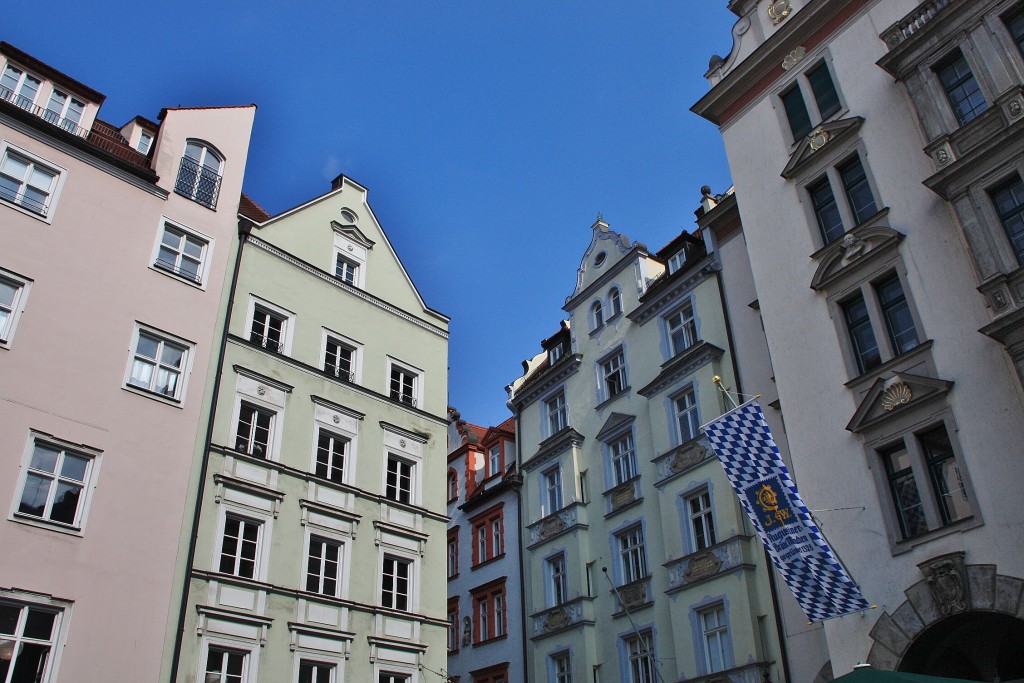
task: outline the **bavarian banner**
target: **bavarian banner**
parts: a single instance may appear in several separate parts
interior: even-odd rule
[[[760,406],[753,399],[706,424],[703,428],[710,444],[717,455],[741,502],[780,573],[810,621],[815,622],[871,608],[856,585],[838,562],[801,499],[776,446]]]

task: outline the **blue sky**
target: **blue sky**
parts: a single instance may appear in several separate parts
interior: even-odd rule
[[[58,2],[9,4],[0,38],[108,95],[100,116],[118,126],[138,114],[155,119],[163,106],[258,105],[245,184],[246,192],[273,214],[328,190],[328,181],[341,172],[369,188],[369,201],[428,305],[451,316],[449,401],[471,422],[488,426],[508,417],[504,387],[522,373],[521,361],[539,351],[539,341],[555,331],[598,211],[613,228],[656,249],[693,223],[702,184],[723,192],[731,181],[717,129],[687,110],[708,88],[703,76],[712,53],[729,53],[733,20],[725,1],[671,0],[626,3],[603,0],[448,2],[313,0],[229,2]]]

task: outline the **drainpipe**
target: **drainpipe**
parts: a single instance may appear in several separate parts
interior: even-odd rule
[[[521,468],[522,458],[520,423],[521,409],[517,407],[513,411],[515,419],[516,455],[516,474],[520,481],[519,485],[515,487],[517,502],[517,536],[519,559],[518,563],[522,641],[522,670],[524,683],[529,683],[531,671],[528,669],[527,622],[528,615],[526,610],[525,589],[525,568],[523,510],[523,499],[522,494],[524,473]],[[512,409],[512,401],[510,400],[507,405]]]
[[[239,225],[239,244],[229,287],[228,296],[214,383],[212,392],[210,413],[203,448],[203,456],[200,469],[200,477],[192,517],[189,546],[186,562],[184,581],[177,621],[177,628],[170,670],[169,683],[176,683],[184,633],[184,622],[187,610],[188,597],[196,546],[210,453],[210,446],[219,402],[218,399],[226,351],[228,329],[231,319],[243,248],[246,243],[251,230],[252,224],[246,220]]]

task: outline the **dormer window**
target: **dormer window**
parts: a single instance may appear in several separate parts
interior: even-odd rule
[[[53,124],[78,135],[85,107],[84,102],[54,87],[42,118]]]
[[[136,147],[139,152],[143,154],[148,154],[154,138],[152,134],[146,131],[141,131],[139,139]]]
[[[685,263],[686,259],[686,255],[685,250],[681,250],[669,259],[668,264],[669,274],[672,274],[680,270]]]
[[[175,187],[175,192],[212,209],[216,209],[222,175],[223,161],[218,154],[205,144],[195,141],[187,141]]]
[[[8,63],[0,80],[0,97],[24,109],[31,109],[35,103],[41,84],[41,80]]]

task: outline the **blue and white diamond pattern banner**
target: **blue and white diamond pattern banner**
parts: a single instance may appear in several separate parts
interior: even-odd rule
[[[815,622],[871,608],[869,604],[834,555],[801,499],[776,446],[760,406],[753,399],[703,426],[709,442],[719,459],[739,498],[780,573],[810,621]]]

